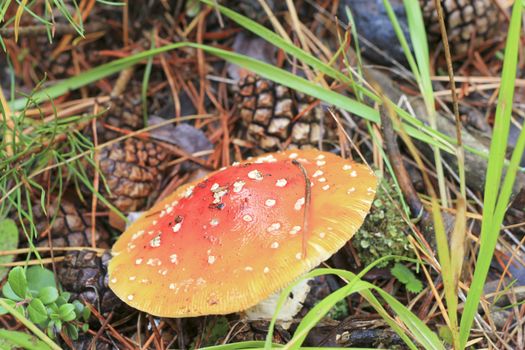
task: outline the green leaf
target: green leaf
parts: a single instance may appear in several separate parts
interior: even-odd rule
[[[414,279],[405,284],[405,288],[408,289],[406,290],[412,293],[419,293],[422,291],[423,287],[423,286],[422,282],[418,279]]]
[[[38,299],[40,299],[45,305],[50,304],[54,302],[58,299],[58,292],[56,288],[54,287],[48,286],[50,287],[45,287],[41,289],[40,288]]]
[[[12,269],[9,273],[8,280],[11,290],[19,297],[23,299],[26,297],[28,289],[27,282],[23,267],[17,266]]]
[[[53,272],[40,266],[36,265],[28,268],[26,272],[27,280],[27,284],[30,291],[35,294],[42,289],[46,287],[56,287],[56,281]]]
[[[63,305],[59,307],[59,311],[60,319],[67,322],[67,321],[71,321],[75,319],[76,317],[75,310],[75,306],[72,304],[68,303]]]
[[[9,219],[2,219],[0,222],[0,251],[7,251],[16,249],[18,247],[19,239],[19,233],[16,224],[13,220]],[[0,257],[0,263],[11,263],[14,259],[14,255],[5,255]],[[4,278],[7,273],[9,269],[6,267],[0,267],[0,281]]]
[[[2,290],[3,295],[7,298],[14,301],[20,301],[24,300],[24,298],[20,298],[12,289],[9,283],[10,282],[6,282],[3,287]]]
[[[414,293],[419,293],[423,287],[422,283],[408,267],[400,263],[396,263],[391,269],[392,275],[402,283],[404,284],[407,291]]]
[[[87,307],[83,309],[82,316],[83,320],[87,322],[89,319],[91,314],[91,310]]]
[[[36,337],[23,332],[0,329],[0,349],[12,349],[19,348],[31,350],[47,350],[51,349],[50,347]],[[12,347],[7,347],[4,345],[12,345]]]
[[[75,340],[78,339],[79,332],[78,331],[78,327],[70,323],[67,323],[65,326],[65,331],[67,332],[71,339]]]
[[[38,324],[45,322],[48,318],[47,310],[45,306],[40,299],[33,299],[29,304],[27,308],[28,313],[31,321]]]

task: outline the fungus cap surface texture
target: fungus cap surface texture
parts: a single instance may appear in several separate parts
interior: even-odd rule
[[[234,165],[210,174],[204,179],[185,185],[147,211],[123,233],[113,247],[113,257],[109,264],[109,285],[116,295],[133,307],[154,315],[166,317],[183,317],[237,312],[249,308],[287,285],[328,258],[345,244],[360,227],[370,208],[377,186],[376,177],[368,167],[329,153],[312,150],[297,150],[265,155]],[[311,193],[307,195],[305,173],[311,184]]]

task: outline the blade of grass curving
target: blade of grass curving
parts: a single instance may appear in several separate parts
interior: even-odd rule
[[[417,349],[401,327],[387,314],[382,305],[370,291],[376,291],[388,304],[396,313],[399,320],[401,320],[412,334],[425,349],[444,349],[439,339],[422,321],[403,305],[386,292],[370,283],[363,281],[356,275],[348,271],[335,269],[316,269],[314,274],[335,274],[348,281],[348,284],[330,295],[327,302],[322,301],[311,310],[303,320],[296,330],[293,339],[284,347],[287,349],[298,349],[310,329],[314,327],[323,315],[323,312],[328,312],[333,305],[339,300],[355,292],[359,292],[380,314],[383,318],[404,341],[411,349]],[[405,258],[403,260],[413,260]]]
[[[370,292],[369,287],[365,283],[355,277],[345,286],[335,291],[315,305],[302,320],[295,332],[293,338],[286,344],[285,349],[294,350],[299,349],[301,345],[305,340],[309,331],[315,327],[321,319],[325,315],[334,307],[336,303],[355,293],[360,293],[373,307],[383,319],[400,337],[410,349],[416,350],[417,346],[412,341],[405,333],[403,329],[396,323],[383,307],[374,295]]]
[[[286,346],[287,349],[298,349],[308,333],[331,308],[336,302],[349,295],[355,292],[360,292],[378,312],[391,327],[406,343],[410,347],[414,349],[417,348],[399,325],[390,317],[381,304],[369,290],[376,290],[376,287],[359,279],[375,266],[389,259],[396,259],[410,261],[415,261],[417,260],[398,256],[385,256],[369,265],[357,275],[347,271],[334,269],[317,269],[310,272],[301,278],[309,278],[327,274],[336,274],[350,282],[348,284],[324,299],[311,310],[303,319],[297,328],[293,338]],[[410,311],[400,304],[393,306],[398,314],[398,317],[402,320],[412,333],[422,340],[422,344],[429,349],[441,349],[439,338],[427,328],[425,324],[414,315],[407,315]],[[287,296],[293,287],[293,284],[283,290],[277,304],[276,311],[270,325],[265,345],[265,349],[271,349],[271,342],[273,335],[273,331],[279,312]]]
[[[502,186],[500,187],[510,126],[515,84],[518,62],[518,54],[522,22],[523,2],[515,1],[513,7],[505,49],[501,83],[495,117],[495,121],[490,149],[484,196],[484,206],[480,239],[480,246],[473,279],[467,297],[460,325],[460,344],[463,348],[468,340],[474,318],[477,313],[478,307],[487,275],[489,269],[504,215],[515,178],[520,158],[524,148],[524,127],[521,132]]]
[[[3,22],[4,20],[5,14],[12,1],[13,0],[7,0],[1,5],[0,10],[0,22]]]

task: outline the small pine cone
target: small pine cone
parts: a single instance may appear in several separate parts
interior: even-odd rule
[[[501,18],[499,9],[494,0],[472,0],[468,1],[458,0],[441,0],[448,39],[451,49],[452,56],[465,55],[471,45],[471,40],[474,39],[472,43],[474,47],[478,47],[487,41],[494,38],[500,33],[501,29],[499,25]],[[430,42],[437,42],[441,41],[441,33],[439,27],[440,23],[435,6],[435,0],[420,0]]]
[[[284,86],[275,83],[252,74],[248,74],[240,80],[238,92],[236,97],[243,125],[246,130],[246,136],[247,140],[254,143],[262,151],[269,152],[284,149],[299,148],[303,149],[310,148],[318,148],[320,142],[332,132],[325,127],[325,132],[321,128],[321,122],[323,114],[322,108],[318,106],[311,108],[314,99]]]
[[[46,208],[47,216],[44,212],[39,204],[33,206],[33,220],[36,224],[36,228],[39,233],[45,232],[48,228],[50,221],[57,215],[49,232],[51,236],[53,247],[87,247],[92,245],[92,229],[90,217],[86,215],[87,211],[76,207],[73,203],[66,199],[62,199],[59,204],[56,199]],[[107,249],[110,245],[110,235],[103,227],[97,225],[95,231],[95,242],[97,247]],[[47,236],[38,239],[37,246],[41,247],[45,247],[49,246],[49,241]]]
[[[161,183],[165,162],[168,158],[168,152],[162,147],[153,142],[140,140],[140,139],[129,138],[121,142],[115,143],[103,149],[100,153],[100,169],[111,192],[106,194],[105,187],[101,182],[100,188],[103,195],[114,205],[120,210],[124,212],[128,212],[141,210],[148,204],[148,200],[153,201],[158,193]]]
[[[122,132],[116,131],[104,126],[103,123],[119,129],[123,131],[133,131],[138,130],[144,127],[143,113],[142,108],[142,102],[140,88],[130,82],[131,88],[122,95],[112,99],[109,106],[109,110],[105,116],[101,119],[101,123],[98,123],[99,142],[107,141],[123,135]]]
[[[109,252],[104,253],[100,258],[95,251],[84,250],[67,253],[63,262],[59,263],[58,276],[61,284],[64,290],[72,294],[72,300],[86,301],[92,305],[103,314],[115,310],[119,311],[126,305],[112,292],[108,286],[109,281],[108,279],[107,266],[111,256]]]

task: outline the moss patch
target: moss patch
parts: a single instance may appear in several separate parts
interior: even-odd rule
[[[378,189],[378,191],[370,212],[362,226],[351,241],[358,254],[361,261],[365,266],[384,256],[391,255],[396,255],[413,257],[413,251],[407,235],[407,226],[395,204],[401,202],[398,194],[393,185],[390,181],[383,179]],[[380,264],[376,267],[385,267],[394,265],[395,261],[391,260]]]

